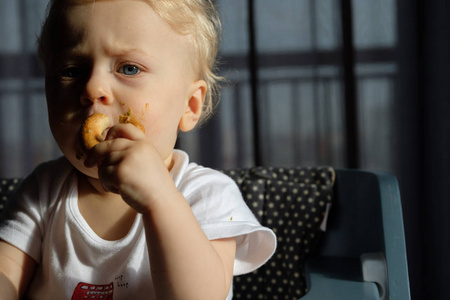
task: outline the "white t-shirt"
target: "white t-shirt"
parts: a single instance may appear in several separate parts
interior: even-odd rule
[[[142,217],[138,214],[128,234],[120,240],[108,241],[101,238],[92,230],[80,213],[78,206],[77,172],[64,157],[39,166],[22,184],[2,216],[0,223],[0,238],[17,247],[29,255],[39,264],[28,291],[26,299],[155,299]],[[273,255],[276,245],[276,237],[270,229],[261,226],[244,202],[237,186],[231,179],[217,171],[190,163],[187,154],[178,150],[174,150],[174,166],[171,171],[171,175],[179,191],[184,195],[203,230],[210,240],[237,236],[237,249],[234,270],[235,275],[251,272],[263,264]],[[226,299],[232,299],[232,290]]]

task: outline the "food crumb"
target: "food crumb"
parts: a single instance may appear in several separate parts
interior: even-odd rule
[[[233,219],[232,215],[230,218],[230,221],[234,220]]]

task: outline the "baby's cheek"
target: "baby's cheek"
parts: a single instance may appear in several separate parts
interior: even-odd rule
[[[73,133],[79,131],[83,118],[81,111],[72,111],[58,110],[49,111],[49,121],[52,131],[65,132],[66,134]]]
[[[145,103],[144,108],[142,112],[142,118],[144,119],[147,114],[148,114],[150,105],[148,104],[150,103]]]

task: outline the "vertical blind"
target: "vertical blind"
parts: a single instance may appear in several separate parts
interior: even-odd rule
[[[339,167],[360,167],[381,170],[391,170],[391,108],[397,68],[394,56],[396,44],[396,10],[395,1],[389,0],[373,1],[365,0],[290,0],[282,1],[260,0],[232,1],[216,0],[223,21],[223,38],[220,53],[222,74],[228,78],[228,83],[224,87],[218,112],[212,121],[199,130],[181,136],[178,145],[189,152],[196,161],[214,167],[226,168],[256,165],[312,165],[327,164]]]

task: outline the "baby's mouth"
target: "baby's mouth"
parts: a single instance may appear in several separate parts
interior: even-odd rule
[[[103,141],[109,128],[111,128],[111,124],[110,119],[107,115],[100,113],[94,113],[85,120],[81,128],[81,133],[83,144],[87,150],[91,149],[98,143]]]
[[[76,156],[77,159],[82,159],[90,149],[100,142],[104,141],[108,132],[111,127],[110,122],[110,118],[104,114],[98,113],[94,113],[85,119],[79,131],[80,142],[77,147]]]
[[[107,115],[100,113],[94,113],[87,118],[83,123],[80,129],[80,134],[81,144],[84,148],[80,151],[77,151],[77,159],[83,158],[86,152],[92,148],[97,144],[104,141],[111,127],[112,127],[110,119]],[[145,128],[139,121],[133,113],[130,107],[128,112],[124,114],[119,116],[118,123],[123,124],[129,123],[133,125],[145,133]]]

